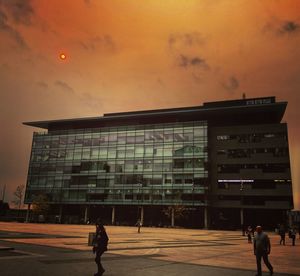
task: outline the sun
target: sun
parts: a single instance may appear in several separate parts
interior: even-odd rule
[[[66,54],[64,53],[60,53],[60,55],[59,56],[61,60],[65,60],[66,58]]]

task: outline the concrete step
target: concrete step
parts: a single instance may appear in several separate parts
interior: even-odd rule
[[[4,251],[15,250],[13,249],[15,248],[11,247],[0,246],[0,251]]]

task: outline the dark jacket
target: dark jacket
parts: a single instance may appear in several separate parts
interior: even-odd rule
[[[95,236],[94,245],[93,251],[99,253],[97,252],[102,252],[107,251],[107,247],[109,238],[108,237],[106,231],[102,230],[103,231],[97,231]]]
[[[255,255],[259,255],[270,254],[271,248],[271,246],[269,238],[267,234],[263,232],[261,233],[257,233],[257,234],[254,239],[254,253]]]

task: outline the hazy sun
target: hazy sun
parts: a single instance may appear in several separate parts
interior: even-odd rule
[[[64,53],[60,53],[59,57],[60,57],[61,60],[65,60],[66,59],[66,55]]]

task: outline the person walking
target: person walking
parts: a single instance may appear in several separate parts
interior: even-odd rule
[[[256,256],[257,272],[256,276],[260,276],[262,275],[261,264],[261,260],[263,257],[263,260],[270,272],[270,275],[273,275],[273,268],[271,264],[268,259],[268,255],[270,254],[271,248],[270,240],[267,234],[262,231],[262,227],[257,225],[256,230],[256,235],[254,238],[254,243],[253,241],[254,249],[254,255]]]
[[[138,233],[140,233],[140,230],[142,226],[142,224],[141,220],[138,220],[136,224],[135,224],[138,228]]]
[[[296,232],[296,230],[293,226],[289,231],[289,238],[293,239],[292,240],[292,246],[295,246]]]
[[[252,243],[252,234],[253,230],[251,226],[248,226],[247,231],[247,233],[248,243]]]
[[[104,252],[107,251],[107,247],[108,241],[109,239],[105,229],[102,223],[98,220],[96,223],[96,231],[94,240],[93,245],[93,251],[94,255],[96,252],[95,263],[96,261],[98,272],[93,276],[101,276],[105,271],[101,263],[101,257]]]
[[[283,242],[283,245],[285,245],[285,237],[286,233],[285,233],[286,231],[284,225],[280,225],[279,229],[280,241],[280,246]]]

